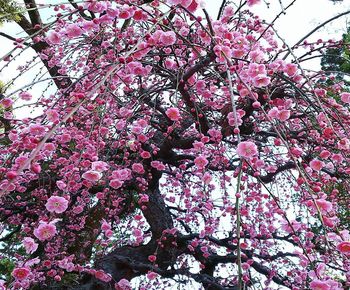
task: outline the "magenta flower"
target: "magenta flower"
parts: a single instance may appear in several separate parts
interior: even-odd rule
[[[62,213],[68,208],[68,200],[65,199],[65,198],[58,196],[52,196],[47,200],[46,207],[46,208],[49,212]]]
[[[342,241],[344,242],[340,242],[337,246],[337,250],[342,253],[345,254],[350,254],[350,242],[348,241]]]
[[[236,150],[237,154],[241,157],[247,158],[251,158],[258,154],[257,146],[252,142],[250,141],[244,141],[239,143]]]
[[[31,271],[29,271],[31,270],[25,267],[20,267],[22,268],[16,268],[12,271],[12,275],[15,279],[20,281],[26,279],[29,275]]]
[[[34,235],[41,241],[49,240],[53,238],[53,236],[57,233],[55,225],[51,223],[41,222],[38,227],[34,231]]]

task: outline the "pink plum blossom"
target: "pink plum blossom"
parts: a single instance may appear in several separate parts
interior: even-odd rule
[[[25,248],[27,254],[31,254],[33,253],[37,250],[38,246],[38,245],[34,240],[33,238],[29,237],[25,237],[23,240],[23,245]]]
[[[51,122],[55,122],[59,120],[59,115],[57,111],[58,110],[51,109],[46,112],[47,119]]]
[[[340,94],[341,100],[341,101],[345,103],[350,104],[350,93],[346,92],[344,92]]]
[[[196,166],[200,169],[203,169],[208,163],[208,159],[207,161],[206,157],[202,156],[199,156],[195,158],[194,162]]]
[[[174,121],[178,121],[181,117],[180,113],[178,108],[170,108],[166,110],[166,114],[170,120]]]
[[[247,2],[248,6],[252,6],[256,4],[259,4],[261,0],[247,0]]]
[[[238,144],[237,147],[236,151],[239,156],[245,158],[251,158],[258,154],[257,146],[252,142],[250,141],[243,141]]]
[[[61,35],[55,31],[50,31],[47,36],[47,40],[49,44],[60,44],[61,42]]]
[[[313,290],[331,290],[331,288],[329,284],[325,281],[319,280],[317,279],[313,281],[310,284],[310,289]]]
[[[125,279],[122,279],[117,282],[115,286],[115,290],[130,290],[132,289],[131,285],[129,281]]]
[[[93,171],[95,171],[99,172],[103,172],[109,169],[109,165],[105,162],[101,161],[93,161],[91,167]]]
[[[96,182],[102,178],[102,173],[98,171],[94,170],[90,170],[86,172],[81,176],[85,179],[91,182]]]
[[[317,159],[313,159],[310,163],[310,167],[314,170],[316,171],[320,171],[324,166],[324,162],[321,161]]]
[[[176,41],[176,34],[172,31],[166,31],[168,32],[164,32],[160,35],[160,39],[161,43],[165,46],[168,46],[173,45]]]
[[[31,271],[26,267],[19,267],[21,268],[16,268],[12,271],[12,275],[15,279],[20,281],[26,279],[30,275]]]
[[[21,92],[19,95],[22,100],[29,101],[32,99],[32,95],[28,92]]]
[[[62,213],[68,208],[68,199],[67,201],[64,197],[56,196],[51,196],[48,200],[47,199],[46,208],[49,212]]]
[[[56,234],[57,233],[56,228],[56,226],[52,223],[41,222],[38,227],[34,230],[34,235],[41,241],[49,240],[53,238]]]
[[[345,254],[349,255],[350,253],[350,241],[342,241],[344,242],[340,242],[337,246],[337,250],[342,253]]]

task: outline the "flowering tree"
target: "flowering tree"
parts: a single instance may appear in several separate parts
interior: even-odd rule
[[[310,43],[303,39],[293,47],[284,44],[272,24],[267,24],[248,10],[260,0],[222,2],[217,20],[201,8],[197,0],[90,1],[45,7],[37,5],[34,0],[25,0],[29,20],[15,7],[12,17],[28,35],[20,39],[4,34],[15,41],[15,48],[3,57],[3,68],[9,67],[28,46],[37,56],[19,67],[18,77],[30,74],[31,81],[10,93],[6,84],[2,85],[0,152],[0,208],[2,255],[8,274],[1,287],[14,289],[165,289],[175,284],[186,289],[347,289],[349,280],[350,235],[337,218],[348,196],[337,193],[349,191],[350,155],[350,121],[349,115],[350,93],[337,82],[327,87],[324,72],[310,72],[301,66],[309,54],[338,44],[331,42]],[[34,106],[34,113],[21,118],[16,115],[16,106]],[[55,17],[45,24],[40,15],[40,8],[53,8]],[[298,49],[307,50],[300,58],[295,55]],[[295,0],[283,8],[282,14],[293,4]]]

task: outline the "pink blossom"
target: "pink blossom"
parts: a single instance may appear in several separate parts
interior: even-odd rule
[[[253,80],[253,85],[256,87],[264,87],[270,84],[270,78],[263,74],[260,74],[256,76]]]
[[[110,179],[109,186],[115,189],[117,189],[121,187],[122,187],[123,183],[124,182],[118,179],[112,179],[111,181]]]
[[[41,241],[49,240],[57,233],[56,228],[56,226],[52,223],[41,222],[38,227],[34,231],[34,235]]]
[[[322,281],[317,279],[315,280],[310,283],[310,289],[313,290],[331,290],[330,286],[326,281]]]
[[[74,37],[78,37],[82,35],[83,34],[83,30],[76,24],[72,24],[68,25],[65,29],[65,31],[68,37],[72,38]]]
[[[350,242],[348,241],[342,241],[344,242],[340,242],[337,246],[337,250],[344,254],[345,254],[349,255],[350,253]]]
[[[280,121],[285,121],[289,119],[290,117],[290,110],[280,110],[277,115],[277,119]]]
[[[19,267],[21,268],[16,268],[13,270],[11,275],[15,278],[15,279],[20,281],[25,279],[29,276],[31,272],[30,269],[29,269],[25,267]]]
[[[194,162],[196,166],[200,169],[203,169],[208,163],[208,159],[207,161],[206,157],[202,156],[199,156],[195,158]]]
[[[99,172],[102,172],[108,170],[109,166],[106,162],[100,161],[95,161],[93,162],[92,163],[92,170]]]
[[[55,122],[59,120],[59,115],[57,111],[53,109],[49,109],[51,110],[46,111],[46,115],[48,120],[51,122]]]
[[[97,272],[96,270],[95,277],[98,279],[104,282],[110,282],[112,278],[111,277],[110,275],[105,273],[104,271],[100,270],[98,270]]]
[[[247,2],[248,6],[252,6],[256,4],[259,4],[261,0],[247,0]]]
[[[153,280],[159,275],[156,273],[151,271],[146,274],[148,275],[146,275],[149,280]]]
[[[143,165],[140,163],[134,163],[132,166],[132,170],[137,173],[140,174],[146,173],[145,172]]]
[[[244,141],[239,143],[236,150],[237,154],[241,157],[247,158],[251,158],[256,155],[258,154],[257,146],[252,142],[250,141]]]
[[[154,255],[150,255],[149,257],[148,255],[148,260],[153,263],[156,261],[157,257]]]
[[[13,102],[14,103],[12,99],[8,98],[3,98],[5,99],[2,99],[0,103],[4,108],[8,108],[12,106]]]
[[[102,173],[98,171],[94,170],[90,170],[86,172],[81,176],[85,179],[91,182],[96,182],[102,178]]]
[[[22,100],[29,101],[32,99],[32,95],[28,92],[21,92],[19,95]]]
[[[313,159],[310,163],[311,164],[309,164],[312,169],[316,171],[320,171],[324,166],[324,162],[321,161],[317,159]]]
[[[284,68],[283,71],[284,72],[290,77],[293,77],[296,73],[298,69],[298,68],[296,64],[288,63],[287,63]]]
[[[121,279],[118,283],[115,284],[115,290],[130,290],[132,289],[131,285],[129,281],[125,279]]]
[[[170,120],[174,121],[178,121],[181,117],[180,113],[178,108],[171,107],[173,108],[170,108],[166,110],[166,114]]]
[[[33,124],[29,126],[29,132],[34,135],[41,136],[45,133],[46,128],[43,126],[39,124]]]
[[[350,104],[350,93],[346,92],[344,92],[340,94],[341,100],[342,102]]]
[[[68,199],[67,201],[64,197],[56,196],[52,196],[47,200],[46,207],[46,208],[49,212],[62,213],[68,208]]]
[[[321,211],[325,212],[329,212],[332,211],[333,207],[332,203],[324,199],[317,199],[316,202],[317,206],[319,207]]]
[[[25,237],[23,240],[23,245],[25,248],[27,254],[31,254],[33,253],[37,250],[38,246],[38,245],[34,240],[33,238],[29,237]]]
[[[61,42],[61,35],[55,31],[50,31],[47,36],[47,40],[49,44],[60,44]]]
[[[176,41],[176,34],[172,31],[166,31],[168,32],[164,32],[160,35],[160,39],[161,43],[165,46],[168,46],[173,45]]]

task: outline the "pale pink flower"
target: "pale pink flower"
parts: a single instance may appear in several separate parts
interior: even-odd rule
[[[19,95],[19,96],[22,100],[29,101],[32,99],[32,95],[28,92],[21,92]]]
[[[324,162],[321,161],[317,159],[313,159],[310,163],[311,164],[309,164],[312,169],[316,171],[320,171],[324,166]]]
[[[171,107],[173,108],[170,108],[166,110],[166,114],[170,120],[174,121],[178,121],[181,118],[180,113],[178,108]]]
[[[118,179],[112,179],[109,184],[112,188],[117,189],[121,187],[122,187],[123,183],[124,182]]]
[[[55,31],[50,31],[47,36],[47,40],[49,44],[60,44],[61,40],[61,35]]]
[[[259,4],[261,0],[247,0],[247,2],[248,6],[252,6],[256,4]]]
[[[313,290],[331,290],[330,285],[325,281],[319,280],[317,279],[313,281],[310,284],[310,289]]]
[[[203,169],[208,163],[208,159],[207,161],[206,157],[202,156],[199,156],[195,158],[194,162],[196,166],[200,169]]]
[[[49,212],[62,213],[68,208],[68,199],[67,201],[64,197],[56,196],[51,196],[47,201],[45,207],[46,205],[46,208]]]
[[[76,24],[72,24],[68,25],[65,29],[65,31],[68,37],[72,38],[74,37],[78,37],[82,35],[83,34],[83,30]]]
[[[342,241],[344,242],[340,242],[337,246],[337,250],[344,254],[350,254],[350,242],[348,241]]]
[[[109,165],[105,162],[101,161],[96,161],[92,162],[92,170],[96,171],[101,172],[105,171],[109,169]]]
[[[253,142],[249,141],[244,141],[239,143],[236,150],[237,154],[241,157],[248,158],[250,158],[258,154],[258,150],[256,145]]]
[[[283,69],[283,70],[289,77],[293,77],[296,73],[298,69],[297,65],[295,65],[297,64],[287,63]]]
[[[277,119],[280,121],[285,121],[289,119],[290,117],[290,110],[280,110],[279,112],[278,110]]]
[[[40,136],[44,134],[46,129],[45,127],[39,124],[33,124],[29,126],[29,132],[34,135]]]
[[[130,290],[132,289],[131,285],[129,281],[125,279],[121,279],[117,284],[116,282],[115,289],[118,290]]]
[[[51,109],[47,111],[46,110],[46,115],[48,120],[51,122],[55,122],[59,120],[59,114],[56,110],[52,109]]]
[[[90,170],[86,172],[81,176],[85,179],[91,182],[96,182],[102,178],[102,173],[98,171],[94,170]]]
[[[350,104],[350,93],[346,92],[341,93],[340,95],[342,102]]]
[[[257,75],[257,76],[253,78],[253,85],[256,87],[264,87],[270,84],[270,78],[263,74],[261,74]]]
[[[33,253],[37,250],[38,246],[38,245],[34,240],[33,238],[29,237],[25,237],[23,240],[23,245],[25,248],[27,254],[31,254]]]
[[[34,231],[34,235],[41,241],[49,240],[53,238],[53,236],[57,233],[55,225],[51,223],[41,222],[38,227]]]
[[[317,199],[316,202],[317,206],[319,207],[322,212],[330,212],[333,208],[333,207],[332,203],[324,199]]]
[[[15,279],[20,281],[25,279],[29,276],[31,272],[30,269],[29,269],[25,267],[19,267],[21,268],[16,268],[13,270],[11,275],[12,275]]]
[[[164,32],[160,35],[160,39],[161,43],[165,46],[168,46],[173,45],[176,41],[176,34],[172,31],[166,31],[168,32]]]

